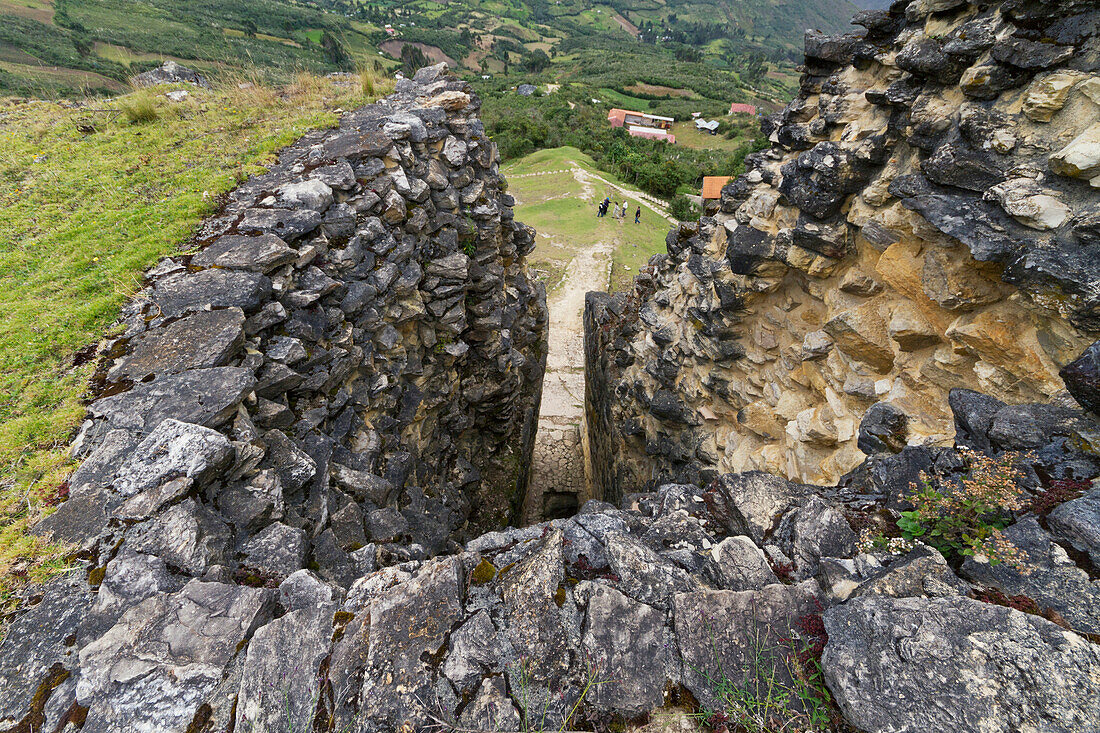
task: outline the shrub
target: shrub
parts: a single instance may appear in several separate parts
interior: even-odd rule
[[[147,93],[138,93],[119,100],[119,109],[127,123],[132,125],[152,123],[160,117],[154,97]]]
[[[685,196],[681,194],[674,197],[670,204],[670,214],[676,219],[680,221],[694,221],[699,219],[700,211],[698,207],[689,199]]]
[[[996,458],[964,448],[961,452],[968,466],[968,474],[955,486],[942,490],[922,472],[919,489],[911,484],[916,493],[910,498],[916,509],[903,512],[898,524],[907,540],[919,539],[933,546],[950,559],[983,554],[994,564],[1014,560],[1014,548],[1005,541],[1000,532],[1011,521],[1013,512],[1024,508],[1023,493],[1017,483],[1019,472],[1015,465],[1019,458],[1018,454],[1008,453]]]

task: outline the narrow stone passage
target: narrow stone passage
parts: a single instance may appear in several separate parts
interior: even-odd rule
[[[569,263],[560,285],[548,298],[549,320],[549,348],[531,476],[523,518],[525,524],[572,514],[589,497],[582,450],[584,403],[584,352],[582,319],[585,294],[593,290],[606,290],[609,285],[612,257],[615,247],[614,242],[602,242],[578,252]]]

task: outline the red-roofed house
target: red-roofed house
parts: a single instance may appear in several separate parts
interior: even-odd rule
[[[607,119],[613,127],[638,126],[670,130],[675,119],[616,108],[609,110]]]
[[[753,116],[757,115],[757,109],[754,105],[742,103],[732,103],[730,107],[729,114],[745,114]]]
[[[701,198],[706,199],[721,199],[721,189],[731,180],[731,176],[704,176],[701,194]]]
[[[634,137],[663,140],[672,144],[676,142],[675,136],[669,132],[675,119],[615,108],[610,110],[607,118],[612,127],[626,127],[628,134]]]

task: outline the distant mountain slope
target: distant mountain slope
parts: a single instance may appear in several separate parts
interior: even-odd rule
[[[382,31],[315,7],[274,0],[79,0],[0,0],[0,91],[35,96],[121,90],[130,76],[160,63],[164,58],[175,58],[206,72],[259,69],[271,76],[287,78],[298,71],[318,72],[354,68],[357,57],[378,57],[369,37],[373,31],[381,41]]]
[[[746,43],[768,50],[777,46],[792,51],[796,56],[801,53],[804,31],[811,28],[831,33],[843,32],[857,8],[848,0],[642,0],[630,3],[626,15],[632,20],[677,17],[673,27],[686,23],[707,24],[724,24],[730,29],[742,32]]]
[[[51,96],[121,91],[129,77],[171,57],[205,73],[261,73],[280,82],[300,71],[321,72],[379,64],[410,69],[446,58],[471,80],[487,75],[515,83],[534,73],[621,91],[638,84],[669,88],[671,95],[708,94],[707,87],[726,103],[744,89],[753,99],[784,100],[792,87],[806,28],[840,32],[857,9],[846,0],[448,0],[142,0],[0,0],[0,93]],[[663,90],[639,89],[643,101],[664,95]],[[683,65],[675,74],[652,75],[654,69],[670,69],[670,62]],[[611,79],[606,61],[613,61],[616,71]],[[706,79],[702,89],[689,78]]]

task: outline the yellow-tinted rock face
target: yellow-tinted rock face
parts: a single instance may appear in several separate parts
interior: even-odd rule
[[[1100,291],[1095,192],[1097,78],[1067,65],[1068,51],[1011,42],[1012,23],[998,11],[960,5],[957,13],[922,16],[913,4],[906,13],[869,15],[866,35],[809,44],[800,98],[763,125],[774,146],[749,158],[750,173],[728,184],[721,201],[699,224],[683,225],[670,237],[668,256],[653,261],[628,298],[589,300],[589,438],[597,491],[613,496],[640,489],[655,479],[705,480],[715,473],[761,469],[806,482],[834,483],[864,459],[856,445],[860,420],[871,404],[885,400],[909,415],[909,443],[950,443],[954,430],[946,394],[955,387],[978,389],[1010,403],[1051,399],[1065,389],[1057,372],[1095,339],[1100,323],[1094,294]],[[669,392],[679,400],[674,411],[667,409]],[[1095,61],[1096,49],[1077,52]]]

